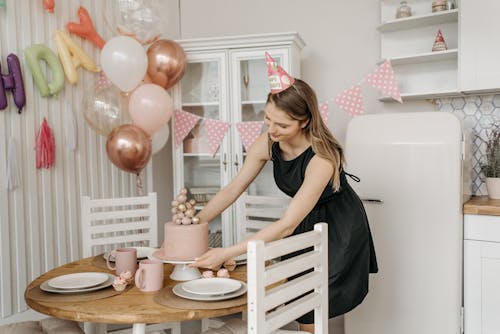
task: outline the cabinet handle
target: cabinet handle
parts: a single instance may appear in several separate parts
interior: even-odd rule
[[[234,165],[236,168],[237,169],[239,165],[238,158],[238,154],[236,154]]]
[[[227,170],[227,165],[226,154],[225,152],[223,156],[223,160],[222,164],[224,165],[224,172],[228,171]]]
[[[363,202],[379,204],[383,204],[383,200],[379,199],[371,198],[361,198],[361,199]]]

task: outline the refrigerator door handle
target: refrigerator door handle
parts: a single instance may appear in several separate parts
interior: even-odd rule
[[[379,199],[371,198],[361,198],[362,201],[365,202],[377,204],[383,204],[383,200]]]

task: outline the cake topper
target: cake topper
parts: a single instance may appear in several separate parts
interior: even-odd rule
[[[265,52],[267,66],[268,72],[268,76],[271,92],[273,94],[275,94],[285,90],[294,84],[295,79],[291,76],[280,66],[278,64],[271,56],[268,52]]]
[[[171,202],[172,207],[171,211],[173,215],[172,220],[177,225],[181,225],[199,224],[200,221],[198,217],[195,217],[195,209],[196,201],[193,199],[187,199],[187,189],[183,188],[178,195],[176,199]]]

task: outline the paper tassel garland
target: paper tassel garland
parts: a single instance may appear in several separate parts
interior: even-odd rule
[[[17,153],[17,145],[15,140],[12,136],[9,140],[8,148],[7,163],[7,190],[13,190],[20,185],[20,177],[18,160]]]
[[[36,169],[45,168],[49,168],[55,165],[55,144],[54,137],[52,131],[48,125],[45,117],[42,124],[36,137],[36,142],[35,146],[36,152]]]

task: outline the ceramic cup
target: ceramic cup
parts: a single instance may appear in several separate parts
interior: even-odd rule
[[[107,267],[112,270],[115,270],[117,276],[124,272],[129,271],[133,276],[137,268],[137,250],[134,248],[119,248],[111,252],[115,259],[115,267],[112,266],[109,260],[110,256],[108,256],[107,261]]]
[[[140,260],[139,267],[135,275],[135,285],[142,291],[146,292],[159,291],[163,286],[164,273],[163,262],[151,260]]]

